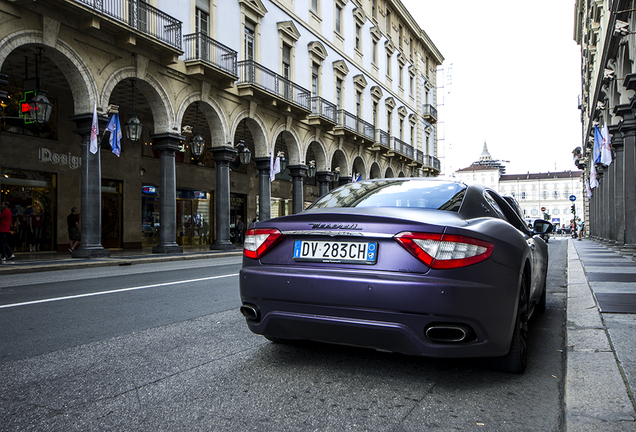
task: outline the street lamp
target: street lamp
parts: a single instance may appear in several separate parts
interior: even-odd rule
[[[239,160],[242,165],[248,165],[251,160],[251,152],[246,144],[244,140],[246,136],[246,120],[243,120],[244,130],[243,134],[243,138],[239,140],[236,146],[238,150],[238,154]]]
[[[337,183],[338,181],[339,183],[340,173],[340,167],[336,167],[334,170],[333,175],[333,181]]]
[[[40,47],[37,47],[36,60],[35,95],[28,103],[28,108],[26,116],[27,121],[35,123],[37,127],[41,127],[49,122],[52,109],[52,104],[46,97],[46,91],[41,89],[40,80],[40,74],[41,56],[44,49]]]
[[[196,131],[191,141],[191,150],[193,155],[198,159],[203,153],[205,145],[205,141],[202,136],[201,132],[199,132],[198,127],[199,103],[197,102],[195,103],[196,113]]]
[[[126,134],[129,141],[135,143],[141,138],[142,130],[143,126],[138,117],[138,114],[134,113],[134,97],[135,79],[131,80],[132,88],[131,92],[132,96],[132,107],[131,112],[129,115],[129,120],[125,124]]]
[[[314,177],[316,174],[316,165],[314,160],[311,160],[308,169],[308,177]]]

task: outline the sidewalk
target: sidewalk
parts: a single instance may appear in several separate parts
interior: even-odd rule
[[[208,246],[183,246],[183,253],[177,254],[152,254],[152,248],[117,250],[110,250],[110,257],[104,258],[71,258],[70,252],[14,252],[15,258],[4,262],[0,266],[0,276],[7,274],[13,274],[84,268],[127,265],[143,263],[149,263],[210,258],[215,257],[242,256],[242,246],[227,250],[210,250]]]
[[[568,239],[568,254],[567,343],[567,370],[565,384],[565,430],[569,432],[590,431],[636,431],[636,413],[632,389],[636,389],[636,340],[635,336],[636,324],[636,263],[604,246],[589,240],[579,241]]]

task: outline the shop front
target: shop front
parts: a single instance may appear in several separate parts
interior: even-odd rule
[[[212,196],[210,192],[185,189],[177,189],[176,194],[177,198],[176,207],[176,241],[179,246],[202,245],[208,245],[212,243],[213,221]],[[158,245],[159,241],[160,213],[159,206],[159,186],[145,185],[142,188],[142,247],[153,247]]]

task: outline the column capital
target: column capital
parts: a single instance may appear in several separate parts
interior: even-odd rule
[[[296,165],[292,166],[287,166],[290,171],[290,175],[293,177],[305,177],[307,176],[308,168],[306,165]]]
[[[93,112],[89,113],[74,115],[67,118],[76,124],[76,128],[73,132],[80,135],[89,135],[91,130],[92,124]],[[98,142],[108,123],[109,119],[107,116],[98,113],[98,128],[101,132],[98,137]]]
[[[333,173],[329,171],[326,171],[322,172],[318,172],[316,173],[316,177],[317,181],[322,182],[332,182],[333,180]]]
[[[179,134],[172,133],[168,132],[169,133],[163,133],[150,135],[150,137],[153,141],[153,150],[166,150],[179,151],[179,144],[187,138]]]
[[[272,162],[271,161],[270,157],[260,157],[256,158],[252,158],[256,164],[257,169],[260,171],[266,170],[268,171],[268,173],[271,168],[270,163]]]
[[[226,146],[218,146],[220,147],[215,147],[208,150],[213,153],[213,160],[216,162],[229,162],[233,161],[238,152],[235,148]]]

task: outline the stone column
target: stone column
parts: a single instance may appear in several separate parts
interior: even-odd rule
[[[270,163],[271,161],[269,157],[261,157],[259,158],[254,158],[258,170],[259,186],[259,199],[258,218],[260,222],[271,218],[271,192],[270,169],[271,171]]]
[[[303,165],[297,165],[293,166],[289,166],[290,174],[291,174],[293,187],[292,194],[293,199],[292,206],[292,214],[296,214],[302,212],[303,208],[304,200],[303,183],[303,179],[307,174],[307,166]]]
[[[183,248],[176,243],[176,183],[175,152],[179,150],[179,144],[186,138],[178,134],[170,133],[163,133],[149,136],[153,141],[153,149],[160,151],[160,175],[159,206],[160,214],[159,241],[158,246],[152,248],[152,253],[183,253]]]
[[[110,256],[110,251],[101,245],[101,218],[102,212],[101,189],[101,150],[98,144],[98,151],[94,155],[90,151],[90,136],[93,114],[87,113],[69,117],[71,121],[75,122],[77,128],[74,132],[81,136],[82,157],[81,172],[81,184],[80,209],[81,242],[79,248],[72,252],[72,258],[94,258]],[[108,121],[106,116],[98,115],[98,130],[103,133]],[[98,140],[102,137],[100,132]]]
[[[329,192],[329,185],[333,180],[333,173],[328,171],[323,172],[316,172],[316,178],[319,183],[319,195],[322,196]]]
[[[235,247],[230,240],[230,171],[229,164],[237,154],[237,150],[231,147],[221,146],[210,149],[213,154],[213,159],[216,163],[216,180],[215,203],[216,210],[215,227],[216,237],[215,241],[210,247],[211,250],[223,250],[234,249]]]
[[[622,140],[618,140],[612,143],[613,149],[615,150],[612,165],[614,165],[614,197],[615,216],[616,245],[621,250],[625,243],[625,222],[626,218],[625,209],[624,180],[624,168],[623,145]],[[634,217],[632,215],[628,217]]]
[[[622,136],[623,140],[623,194],[624,198],[625,230],[624,241],[625,243],[620,252],[624,256],[632,256],[636,251],[636,209],[636,176],[634,175],[636,168],[636,120],[633,114],[631,104],[624,104],[615,107],[614,112],[623,118],[619,125],[618,129]]]

